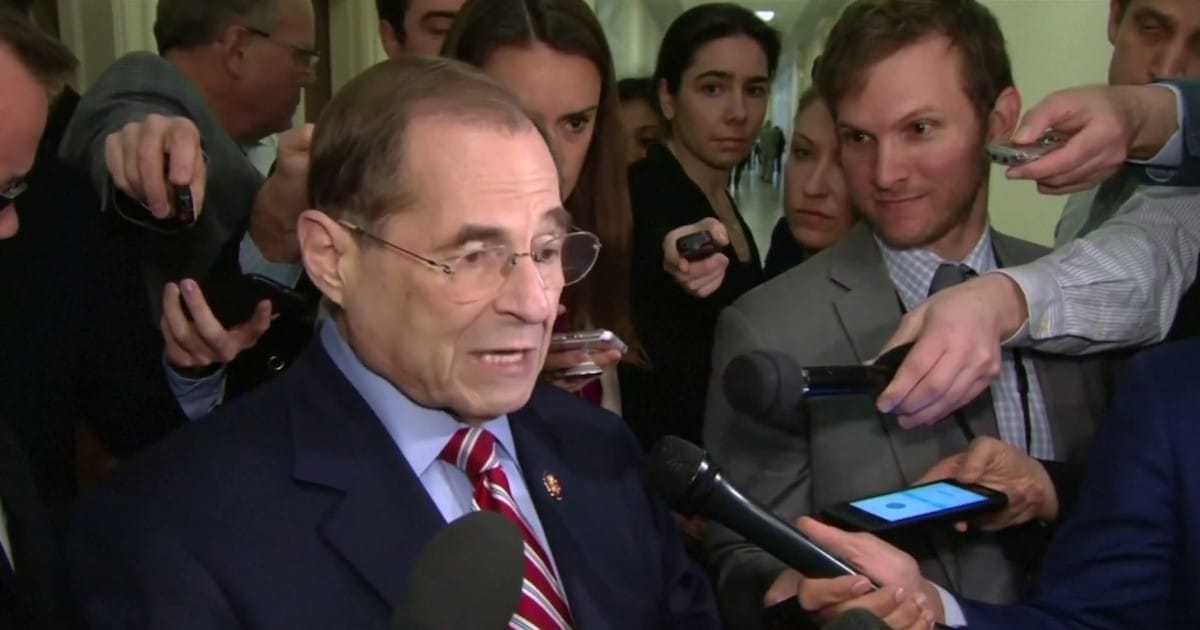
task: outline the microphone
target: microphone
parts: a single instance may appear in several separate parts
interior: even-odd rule
[[[865,609],[855,608],[840,614],[828,622],[821,626],[821,630],[888,630],[889,626],[877,616]]]
[[[801,367],[788,353],[772,350],[757,350],[734,357],[723,372],[723,389],[733,409],[745,413],[759,415],[792,410],[806,397],[828,396],[861,393],[877,393],[883,390],[895,374],[896,366],[878,364],[868,365]]]
[[[741,493],[725,480],[718,468],[703,449],[677,436],[665,436],[654,445],[647,473],[648,482],[670,506],[686,516],[703,515],[729,528],[809,578],[829,578],[858,574],[855,569],[818,546],[797,529]]]
[[[524,541],[516,525],[496,512],[476,511],[453,521],[435,535],[421,552],[412,572],[406,601],[395,612],[391,630],[440,630],[448,628],[467,630],[491,630],[507,626],[517,607],[524,579]]]

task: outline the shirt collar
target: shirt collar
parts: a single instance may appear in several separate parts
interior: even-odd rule
[[[990,226],[986,226],[979,240],[965,259],[957,261],[947,260],[924,248],[899,249],[890,247],[877,234],[873,235],[879,247],[890,277],[906,309],[913,310],[927,299],[929,287],[937,268],[943,263],[965,264],[978,274],[994,270],[997,266],[992,241]]]
[[[324,348],[338,368],[378,417],[413,471],[420,477],[438,460],[441,452],[454,433],[468,425],[445,411],[420,406],[387,380],[364,365],[346,341],[332,318],[325,318],[320,325],[319,338]],[[516,464],[515,445],[507,414],[483,423],[485,427],[495,437],[507,458]]]

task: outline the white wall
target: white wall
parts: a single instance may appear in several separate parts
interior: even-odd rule
[[[595,0],[594,7],[606,35],[613,55],[617,78],[650,76],[653,72],[659,45],[667,24],[661,22],[644,0]]]
[[[1106,37],[1108,0],[983,0],[996,16],[1005,35],[1014,71],[1014,79],[1027,109],[1053,91],[1079,84],[1105,82],[1111,49]],[[1053,240],[1053,229],[1061,213],[1065,197],[1039,195],[1033,183],[1008,181],[1000,167],[995,167],[992,174],[989,206],[993,223],[1000,230],[1029,240],[1049,245]]]

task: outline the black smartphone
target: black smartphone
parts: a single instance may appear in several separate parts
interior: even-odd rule
[[[251,318],[257,305],[264,300],[270,301],[273,313],[282,316],[290,316],[301,313],[310,306],[311,300],[303,294],[261,275],[251,274],[216,280],[207,280],[199,283],[202,294],[217,320],[227,329],[245,322]],[[191,320],[192,316],[182,296],[180,301],[186,316]]]
[[[978,485],[962,484],[952,479],[945,479],[903,489],[899,491],[867,497],[831,506],[822,511],[822,517],[830,523],[851,531],[879,532],[917,525],[942,525],[973,518],[1002,510],[1008,503],[1008,497],[1002,492]]]
[[[676,249],[680,256],[686,260],[691,261],[702,260],[719,252],[720,248],[709,232],[703,231],[680,237],[676,242]]]

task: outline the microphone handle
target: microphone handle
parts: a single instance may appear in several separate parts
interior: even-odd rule
[[[872,394],[881,392],[893,378],[896,370],[895,366],[872,365],[861,365],[857,366],[837,366],[807,367],[801,369],[801,379],[804,384],[803,395],[807,397],[828,396],[862,393]]]
[[[811,578],[831,578],[859,574],[857,570],[818,546],[790,524],[743,495],[734,488],[717,472],[711,480],[712,490],[705,502],[704,511],[717,521],[740,534],[749,541],[776,557],[790,567]]]

